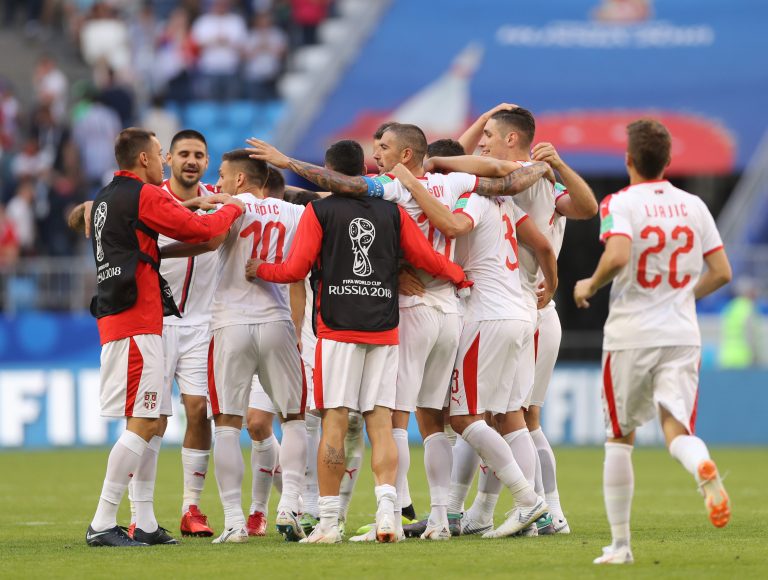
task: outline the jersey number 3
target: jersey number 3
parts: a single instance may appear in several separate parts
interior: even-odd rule
[[[656,236],[657,243],[643,251],[639,258],[637,272],[638,283],[645,288],[656,288],[662,281],[662,275],[658,273],[648,278],[647,267],[649,255],[659,253],[665,249],[667,241],[665,231],[660,226],[646,226],[641,232],[641,238],[645,240],[652,235]],[[684,243],[676,248],[670,256],[669,269],[669,283],[671,287],[677,289],[685,287],[691,281],[691,276],[687,274],[681,278],[678,277],[678,259],[681,254],[687,254],[692,250],[694,243],[694,233],[688,226],[676,226],[670,235],[673,241],[684,239]]]
[[[273,263],[278,264],[282,263],[286,229],[284,224],[280,222],[267,222],[262,229],[262,223],[256,220],[240,232],[240,237],[245,238],[253,233],[253,242],[251,254],[251,259],[259,258],[264,261],[268,261],[270,245],[273,230],[277,230],[277,240],[275,250],[275,258]]]

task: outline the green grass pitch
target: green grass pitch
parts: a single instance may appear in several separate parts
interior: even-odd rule
[[[81,578],[349,578],[663,578],[768,578],[768,505],[764,499],[768,490],[768,449],[713,449],[713,456],[727,477],[726,484],[732,499],[734,516],[726,529],[718,530],[709,525],[702,502],[690,477],[663,449],[639,449],[634,452],[636,487],[632,522],[635,565],[604,568],[590,564],[610,538],[601,496],[602,448],[568,448],[556,450],[562,501],[572,529],[572,535],[495,540],[466,537],[436,544],[413,540],[393,545],[302,546],[284,543],[271,526],[267,538],[252,538],[248,544],[215,546],[206,539],[184,539],[182,545],[125,550],[87,547],[83,539],[101,487],[107,456],[107,450],[69,450],[50,452],[0,452],[0,578],[76,577]],[[161,454],[155,504],[159,522],[178,536],[181,483],[180,450],[167,448]],[[353,530],[370,521],[375,510],[370,469],[363,469],[351,507],[348,528]],[[411,491],[417,511],[427,511],[429,501],[420,447],[412,448]],[[212,468],[201,505],[218,532],[223,520]],[[498,506],[497,523],[510,506],[510,497],[504,493]],[[128,523],[128,507],[121,506],[121,523]],[[250,483],[246,480],[244,504],[250,499]],[[272,494],[272,516],[277,498]]]

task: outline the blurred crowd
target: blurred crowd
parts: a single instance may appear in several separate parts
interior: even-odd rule
[[[287,55],[297,47],[317,43],[318,26],[333,13],[333,0],[4,0],[2,18],[4,28],[20,27],[28,39],[46,47],[52,38],[62,39],[90,69],[90,80],[70,82],[58,58],[44,53],[32,72],[33,95],[20,94],[8,79],[0,77],[0,269],[13,264],[21,255],[68,256],[76,252],[78,242],[67,229],[64,216],[74,204],[93,196],[114,170],[113,140],[122,127],[141,123],[168,137],[178,128],[178,119],[163,106],[171,100],[181,108],[190,100],[219,100],[242,99],[265,101],[277,99],[276,82],[284,70]]]

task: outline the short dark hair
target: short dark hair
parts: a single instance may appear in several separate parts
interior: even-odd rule
[[[465,155],[466,153],[461,143],[452,139],[446,138],[437,140],[429,144],[427,148],[427,157],[434,157],[438,156],[443,157],[448,157]]]
[[[121,170],[125,170],[133,168],[138,164],[138,157],[141,152],[148,152],[150,147],[152,137],[155,137],[155,133],[138,127],[129,127],[121,131],[116,138],[114,148],[114,153],[117,164]]]
[[[394,123],[385,132],[390,132],[394,134],[397,142],[401,149],[410,148],[416,161],[420,163],[424,158],[427,152],[427,139],[422,129],[415,125],[411,124]]]
[[[396,123],[393,121],[389,121],[381,124],[373,135],[373,140],[380,140],[387,129]]]
[[[320,199],[320,195],[316,192],[305,190],[299,190],[297,191],[286,191],[284,198],[285,201],[293,204],[306,206],[313,201]]]
[[[331,145],[326,151],[325,156],[325,165],[329,168],[340,173],[351,176],[355,176],[362,175],[365,171],[365,156],[362,147],[357,141],[351,140],[341,140]]]
[[[514,131],[521,133],[524,139],[522,146],[530,146],[533,142],[535,135],[536,124],[533,114],[528,110],[521,107],[517,107],[513,109],[496,111],[490,118],[502,125],[507,132]]]
[[[634,167],[642,177],[650,179],[658,177],[662,175],[671,158],[671,136],[666,127],[659,121],[652,119],[640,119],[630,123],[627,127],[628,144],[627,151],[632,160]]]
[[[268,167],[265,161],[251,158],[249,150],[243,149],[239,149],[226,152],[222,156],[222,160],[238,166],[239,170],[245,174],[247,182],[258,187],[264,187],[267,180],[268,171]]]
[[[275,168],[269,166],[267,178],[265,184],[266,193],[268,197],[280,199],[284,199],[285,193],[285,179],[281,172]]]
[[[174,135],[172,139],[169,147],[169,151],[173,151],[174,147],[178,141],[186,139],[192,139],[197,140],[201,142],[205,145],[207,151],[207,143],[205,138],[203,134],[195,130],[191,129],[185,129],[178,132]]]

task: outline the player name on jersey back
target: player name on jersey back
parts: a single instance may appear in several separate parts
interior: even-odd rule
[[[245,268],[249,259],[257,258],[270,263],[281,263],[288,254],[304,207],[273,198],[260,199],[249,193],[235,195],[244,203],[245,212],[232,226],[225,241],[218,250],[219,257],[216,289],[213,300],[211,328],[215,329],[230,325],[263,323],[281,320],[291,320],[289,289],[287,285],[268,282],[260,279],[249,281],[245,278]]]
[[[705,255],[722,248],[722,242],[711,213],[701,199],[675,187],[666,181],[652,181],[631,186],[604,199],[600,207],[602,242],[616,235],[629,237],[632,244],[630,261],[613,281],[610,296],[609,314],[604,331],[604,349],[609,350],[671,346],[701,345],[695,306],[694,288],[701,274]]]

